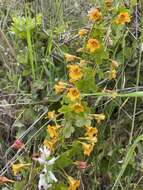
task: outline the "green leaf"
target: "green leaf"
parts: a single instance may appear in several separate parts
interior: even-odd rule
[[[14,190],[20,190],[24,189],[25,186],[27,182],[25,181],[17,181],[19,182],[15,182],[14,186]]]
[[[59,158],[60,159],[57,159],[55,163],[55,167],[63,168],[68,167],[68,166],[73,164],[73,161],[67,156],[67,152],[63,153]]]
[[[72,148],[65,152],[61,154],[59,158],[55,161],[55,167],[58,167],[63,168],[67,167],[71,165],[73,165],[72,157],[76,155],[78,155],[82,152],[81,151],[80,152],[81,148],[78,142],[74,142],[72,145]]]
[[[104,26],[102,25],[99,26],[95,25],[93,29],[91,34],[92,38],[101,39],[102,39],[105,34],[106,30]]]
[[[34,110],[32,108],[28,108],[24,110],[26,111],[23,113],[22,123],[26,123],[24,122],[28,123],[32,123],[33,121],[33,119],[34,121],[36,116]]]
[[[137,5],[137,0],[131,0],[130,4],[131,2],[131,6],[133,6]]]
[[[103,60],[106,60],[108,57],[108,53],[105,51],[103,45],[100,49],[95,52],[94,57],[96,64],[99,64],[97,65],[102,64]]]
[[[26,39],[27,37],[27,30],[31,32],[33,32],[35,29],[36,27],[36,23],[39,27],[42,23],[42,18],[41,14],[37,14],[39,15],[36,15],[36,18],[26,17],[28,18],[24,17],[20,17],[22,16],[17,17],[17,16],[12,18],[13,21],[11,27],[11,32],[18,37],[22,39]]]
[[[94,92],[95,92],[97,88],[95,84],[95,73],[93,69],[91,68],[85,68],[84,71],[85,77],[76,84],[77,88],[81,91],[85,93]]]
[[[67,186],[63,183],[59,183],[57,184],[53,184],[52,187],[53,187],[52,190],[54,189],[55,190],[67,190]]]
[[[77,116],[75,120],[76,120],[75,124],[77,127],[81,127],[86,125],[90,125],[91,124],[91,120],[89,119],[87,118],[89,117],[81,117]]]
[[[69,156],[72,157],[76,155],[82,154],[81,153],[81,144],[79,144],[79,143],[75,141],[74,143],[73,141],[72,147],[73,148],[69,150]]]
[[[66,138],[70,138],[72,134],[73,134],[75,130],[73,126],[71,126],[71,123],[67,123],[64,127],[63,132],[64,137]]]
[[[69,112],[69,106],[67,105],[63,105],[58,111],[59,113],[63,113],[64,115],[64,113]]]
[[[73,116],[72,112],[70,111],[72,111],[69,105],[64,105],[57,111],[60,113],[64,114],[64,117],[66,120],[70,120]]]
[[[36,23],[37,25],[41,25],[42,23],[42,14],[38,14],[37,16],[36,14]]]

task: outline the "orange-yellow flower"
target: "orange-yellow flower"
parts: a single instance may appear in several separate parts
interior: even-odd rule
[[[68,62],[73,62],[78,58],[76,56],[72,55],[67,53],[66,55],[65,53],[65,60]]]
[[[84,155],[90,156],[91,152],[92,153],[94,146],[94,144],[92,144],[82,143],[83,148],[84,152]]]
[[[74,100],[79,99],[80,95],[80,93],[78,89],[76,88],[71,88],[68,90],[67,97],[72,101],[76,101]]]
[[[81,68],[79,67],[81,66],[75,65],[68,65],[69,73],[69,77],[71,81],[71,82],[75,82],[79,80],[83,77],[83,73]]]
[[[16,174],[17,176],[18,171],[19,172],[27,166],[32,165],[30,163],[26,164],[19,163],[21,164],[12,164],[12,170],[15,176]]]
[[[105,0],[105,4],[107,8],[110,8],[112,6],[113,0]]]
[[[98,10],[100,9],[95,8],[91,9],[88,13],[88,16],[91,21],[96,22],[101,20],[102,16],[101,12]]]
[[[98,40],[96,39],[89,39],[87,43],[87,46],[86,46],[88,50],[92,53],[96,51],[96,50],[100,48],[100,44]]]
[[[95,136],[96,134],[97,136],[98,130],[96,127],[86,126],[86,131],[85,135],[86,135],[91,138]]]
[[[54,119],[55,117],[55,111],[49,111],[48,114],[48,118],[50,119]]]
[[[78,35],[81,37],[85,36],[85,35],[90,31],[86,29],[82,29],[78,31]]]
[[[58,83],[54,85],[55,92],[58,94],[63,92],[64,91],[66,87],[65,88],[65,83],[64,83],[60,81]]]
[[[77,103],[73,105],[72,104],[72,109],[75,113],[79,113],[84,112],[84,108],[82,104],[78,103]]]
[[[77,190],[79,188],[80,184],[80,180],[77,180],[70,176],[68,176],[68,180],[69,184],[68,190]]]
[[[57,138],[54,138],[50,140],[46,139],[44,140],[43,145],[49,149],[49,150],[53,151],[55,149],[55,145],[57,141]]]
[[[115,79],[117,75],[117,71],[115,69],[111,69],[109,72],[109,77],[108,75],[109,80]]]
[[[55,126],[48,125],[48,126],[47,130],[51,138],[57,138],[58,136],[57,130],[58,128],[59,127]]]
[[[96,123],[101,123],[101,121],[105,120],[105,116],[102,112],[101,114],[93,114],[93,116],[94,116],[96,121],[98,122]]]
[[[121,12],[117,17],[115,21],[117,24],[122,24],[129,23],[131,21],[130,16],[128,12]]]

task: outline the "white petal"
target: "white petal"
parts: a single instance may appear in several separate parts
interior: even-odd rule
[[[57,158],[54,157],[46,163],[49,165],[53,165],[55,162]]]
[[[39,190],[40,190],[42,186],[43,186],[45,190],[47,190],[48,186],[48,184],[45,179],[45,176],[42,174],[40,174],[40,177],[38,185]]]
[[[37,161],[41,164],[45,164],[45,160],[40,157],[38,158],[33,158],[33,160]]]
[[[50,156],[51,153],[49,149],[44,146],[43,149],[41,146],[39,149],[41,153],[47,157]]]
[[[48,175],[49,174],[48,176],[50,177],[50,179],[56,182],[58,181],[55,176],[51,171],[48,171]]]
[[[47,157],[50,156],[51,153],[49,149],[44,146],[44,152]]]

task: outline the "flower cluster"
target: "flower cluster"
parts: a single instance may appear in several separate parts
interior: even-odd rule
[[[56,96],[60,94],[63,97],[61,103],[61,107],[58,111],[63,116],[63,121],[59,123],[55,120],[55,125],[49,125],[47,130],[49,135],[51,139],[50,142],[46,140],[44,141],[44,145],[50,149],[49,143],[56,142],[58,139],[61,143],[60,138],[72,138],[73,143],[77,143],[82,149],[83,155],[89,157],[94,150],[94,148],[98,141],[98,128],[106,118],[105,113],[93,113],[90,107],[87,103],[84,94],[87,90],[89,88],[91,92],[94,91],[95,75],[97,71],[95,73],[92,66],[94,64],[92,58],[87,60],[86,58],[88,54],[94,57],[96,62],[96,56],[101,58],[104,51],[105,51],[103,39],[98,37],[100,35],[95,35],[96,29],[96,25],[98,26],[104,19],[104,14],[102,14],[99,7],[90,10],[88,14],[89,21],[93,23],[91,29],[83,28],[78,31],[78,35],[80,39],[84,41],[84,46],[79,48],[77,51],[78,55],[68,54],[70,53],[65,53],[64,57],[67,64],[67,71],[68,81],[60,81],[56,83],[54,87]],[[106,73],[108,73],[108,81],[116,79],[117,75],[117,69],[119,65],[117,61],[111,58],[111,56],[106,58],[110,64],[109,69]],[[120,12],[116,17],[114,24],[122,25],[130,22],[130,16],[128,12]],[[65,174],[69,183],[68,190],[75,190],[79,188],[80,184],[80,180],[75,179],[67,174]],[[75,164],[78,165],[78,169],[87,169],[87,162],[83,161],[74,161]],[[112,11],[113,0],[106,0],[104,1],[106,9]],[[54,116],[56,119],[55,111],[48,112],[49,119],[54,120]],[[81,132],[79,135],[76,131],[81,127]],[[70,136],[74,133],[76,133],[76,139]],[[116,97],[115,93],[112,97]],[[72,147],[72,142],[70,146]]]
[[[44,166],[44,168],[39,177],[39,181],[38,186],[39,190],[45,189],[45,190],[50,188],[51,187],[53,183],[57,183],[58,180],[57,179],[52,171],[52,167],[55,162],[57,158],[54,157],[50,158],[51,153],[49,149],[44,146],[43,148],[40,148],[40,153],[39,157],[34,157],[33,155],[33,160],[37,161]]]

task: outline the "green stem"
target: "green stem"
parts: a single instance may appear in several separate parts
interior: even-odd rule
[[[36,77],[35,76],[35,68],[34,64],[33,51],[32,45],[31,34],[29,27],[28,19],[27,12],[28,12],[29,12],[29,10],[28,7],[26,7],[25,9],[26,19],[26,26],[27,40],[28,49],[29,55],[30,65],[31,63],[32,75],[34,81]],[[26,9],[27,8],[28,10],[28,11]]]
[[[115,94],[115,97],[143,97],[143,91],[138,91],[138,92],[124,93],[119,93]],[[111,99],[114,95],[114,92],[109,93],[103,92],[99,92],[95,93],[87,94],[82,94],[83,97],[90,96],[105,97],[111,97]]]
[[[31,34],[28,28],[27,29],[27,41],[29,54],[29,58],[32,70],[32,74],[34,81],[35,79],[35,70],[34,63],[33,54],[32,43],[31,38]]]

